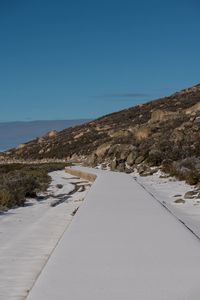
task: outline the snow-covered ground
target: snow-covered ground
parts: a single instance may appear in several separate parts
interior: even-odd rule
[[[42,196],[49,196],[45,199],[39,201],[32,199],[28,200],[25,207],[21,207],[9,210],[7,213],[0,215],[0,300],[18,300],[25,299],[27,294],[61,237],[73,218],[72,214],[81,204],[89,188],[88,183],[81,183],[82,181],[62,171],[51,172],[52,181],[48,191]],[[51,206],[60,198],[62,203],[53,207]],[[76,183],[84,186],[84,188],[77,188]],[[76,192],[73,194],[75,188]],[[63,186],[57,186],[58,184]]]
[[[27,300],[94,300],[196,300],[200,300],[200,287],[199,283],[200,273],[200,241],[165,208],[161,205],[132,178],[127,174],[80,167],[75,168],[84,172],[96,174],[97,178],[86,197],[84,202],[70,226],[64,234],[28,296]]]
[[[170,213],[157,202],[154,197],[163,204],[197,234],[200,227],[198,221],[200,214],[198,199],[185,199],[184,193],[193,189],[183,182],[176,181],[172,178],[160,178],[161,173],[141,178],[137,173],[132,174],[137,181],[125,174],[86,168],[76,167],[80,170],[97,174],[97,178],[86,198],[89,187],[87,182],[78,179],[61,171],[51,173],[52,183],[47,192],[48,198],[38,201],[31,199],[27,202],[27,206],[11,210],[0,216],[0,300],[21,300],[26,298],[29,291],[28,300],[80,300],[92,299],[99,300],[123,299],[130,300],[147,300],[151,299],[162,300],[198,300],[200,293],[199,283],[200,269],[200,241],[190,232]],[[85,197],[84,203],[67,231],[66,230],[72,219],[73,213]],[[175,199],[183,199],[183,203],[175,203]]]
[[[189,199],[184,197],[185,193],[189,191],[193,191],[196,187],[189,185],[183,181],[176,180],[174,177],[168,177],[160,171],[159,171],[149,176],[141,176],[136,172],[132,173],[132,175],[136,180],[140,184],[160,202],[165,206],[179,219],[191,230],[200,238],[200,198]]]

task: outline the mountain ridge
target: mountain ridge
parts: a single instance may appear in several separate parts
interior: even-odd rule
[[[59,131],[67,127],[74,126],[78,124],[82,124],[91,120],[87,119],[77,119],[72,120],[45,120],[23,121],[0,122],[0,150],[7,149],[17,146],[19,144],[27,141],[27,142],[39,136],[44,135],[47,131],[55,130]]]
[[[166,165],[166,161],[172,165],[186,159],[193,159],[193,164],[198,171],[195,173],[197,177],[196,182],[200,177],[200,162],[194,161],[200,159],[200,83],[190,88],[185,89],[175,93],[170,96],[148,102],[120,111],[112,113],[89,122],[85,124],[63,130],[55,133],[51,136],[47,135],[29,142],[16,149],[12,149],[7,152],[7,157],[11,158],[26,159],[41,159],[56,158],[65,159],[68,161],[85,163],[85,165],[96,166],[100,164],[107,165],[113,170],[122,171],[132,171],[136,165],[145,168],[151,166]],[[194,168],[182,166],[182,171]]]

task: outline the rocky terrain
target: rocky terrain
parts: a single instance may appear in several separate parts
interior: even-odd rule
[[[197,184],[200,180],[200,84],[176,93],[170,96],[107,115],[89,123],[64,130],[59,132],[53,131],[42,137],[20,145],[16,148],[8,151],[2,155],[3,160],[18,159],[22,160],[47,159],[65,159],[66,161],[79,162],[92,166],[96,166],[100,164],[104,166],[108,166],[113,170],[124,171],[131,172],[136,166],[139,170],[140,174],[148,174],[153,171],[149,167],[156,166],[161,166],[164,171],[183,179],[192,184]]]

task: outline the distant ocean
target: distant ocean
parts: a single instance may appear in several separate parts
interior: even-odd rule
[[[2,152],[15,147],[19,144],[24,143],[28,141],[41,136],[52,130],[56,130],[59,131],[69,127],[82,124],[87,122],[91,120],[83,119],[79,119],[81,120],[64,120],[42,121],[20,122],[0,122],[0,151]]]

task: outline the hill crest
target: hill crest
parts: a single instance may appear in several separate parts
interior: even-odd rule
[[[131,170],[136,166],[143,165],[157,166],[162,164],[167,161],[177,162],[191,157],[200,158],[200,84],[193,87],[185,89],[170,96],[155,100],[104,116],[98,119],[82,125],[71,128],[65,129],[51,136],[47,135],[24,144],[19,148],[10,150],[7,154],[9,158],[32,159],[55,158],[63,158],[68,161],[79,162],[89,165],[94,166],[101,164],[108,165],[114,170],[124,171]]]

